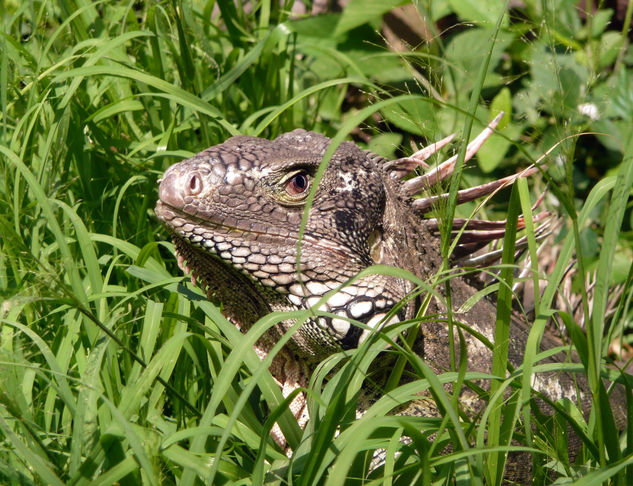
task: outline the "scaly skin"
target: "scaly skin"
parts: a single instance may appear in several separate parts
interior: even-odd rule
[[[419,218],[424,201],[411,199],[410,191],[398,180],[403,164],[410,171],[411,160],[398,164],[364,152],[351,142],[342,143],[331,159],[318,188],[308,218],[301,253],[301,282],[296,272],[297,246],[300,224],[309,187],[330,140],[318,134],[296,129],[271,141],[247,136],[234,137],[168,169],[160,184],[156,214],[172,232],[179,257],[201,287],[224,304],[225,314],[243,331],[271,311],[313,307],[324,294],[333,290],[372,264],[383,264],[403,268],[430,283],[441,265],[440,242],[432,221]],[[371,274],[333,294],[320,309],[339,317],[319,316],[303,325],[293,336],[286,350],[277,357],[271,370],[286,394],[298,386],[305,386],[318,361],[338,350],[356,347],[372,330],[415,315],[417,301],[413,300],[394,316],[387,313],[413,289],[412,284],[399,278]],[[451,369],[448,332],[444,318],[424,321],[414,347],[437,374]],[[588,404],[588,396],[577,397],[577,390],[587,387],[581,378],[578,383],[568,374],[545,373],[535,376],[533,387],[553,401],[565,397]],[[496,308],[489,300],[482,299],[465,315],[454,316],[493,342]],[[469,371],[491,372],[492,351],[473,336],[465,332]],[[515,367],[521,364],[529,330],[525,322],[517,318],[511,329],[509,360]],[[465,279],[451,278],[451,296],[455,310],[477,291]],[[271,331],[256,346],[262,357],[293,322],[284,322]],[[483,402],[470,389],[463,389],[460,401],[466,410],[476,414]],[[433,402],[425,399],[400,412],[418,415],[438,415]],[[510,478],[522,481],[529,476],[530,463],[524,458],[516,460]],[[426,315],[446,315],[442,294],[433,299]],[[294,411],[304,422],[307,418],[302,400],[293,402]],[[545,336],[541,348],[546,349],[561,344]],[[365,329],[350,324],[350,318],[368,325]],[[367,391],[369,403],[380,390]],[[549,362],[566,360],[566,356],[553,356]],[[407,183],[410,187],[427,182]]]

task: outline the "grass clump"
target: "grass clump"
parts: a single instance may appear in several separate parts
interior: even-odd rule
[[[537,484],[548,484],[556,471],[560,482],[633,484],[631,436],[614,433],[602,375],[619,376],[603,367],[611,344],[630,342],[633,214],[629,199],[633,177],[633,59],[628,36],[632,5],[622,14],[606,7],[587,13],[574,2],[525,2],[520,8],[482,7],[475,1],[351,2],[341,11],[314,16],[291,13],[300,3],[263,1],[242,9],[241,2],[114,2],[67,0],[2,3],[0,44],[0,185],[0,484],[423,484],[440,483],[499,484],[507,451],[529,451]],[[244,336],[179,275],[166,234],[152,214],[158,178],[169,165],[240,132],[269,138],[301,126],[332,137],[343,131],[360,144],[389,158],[411,153],[410,143],[425,143],[470,125],[477,131],[498,111],[506,111],[506,121],[479,154],[476,167],[463,171],[462,185],[473,185],[510,172],[548,153],[542,179],[534,181],[534,193],[543,192],[546,181],[558,200],[563,221],[557,255],[534,313],[530,344],[536,344],[550,316],[565,327],[583,363],[564,368],[588,375],[594,410],[586,422],[572,403],[560,402],[550,428],[529,413],[530,369],[544,371],[534,347],[528,347],[523,367],[496,387],[482,422],[471,424],[441,384],[488,378],[457,370],[436,377],[420,358],[400,350],[416,369],[416,378],[381,398],[361,420],[354,420],[355,395],[382,343],[369,342],[351,357],[337,354],[325,361],[313,378],[310,425],[302,432],[266,367],[251,349],[258,335],[285,316],[270,314]],[[443,418],[391,416],[389,411],[429,388],[444,408]],[[569,464],[564,456],[566,424],[571,422],[585,441],[579,459]],[[522,181],[507,204],[489,212],[525,212],[534,201]],[[289,458],[268,436],[276,419],[294,452]],[[587,319],[578,318],[576,302],[556,299],[571,268],[570,284]],[[375,449],[384,449],[385,463],[373,472],[369,464]],[[508,413],[495,408],[514,385]],[[320,385],[333,367],[341,367],[322,390]],[[408,29],[398,29],[393,18],[401,15]],[[495,370],[507,365],[502,352]],[[529,251],[537,251],[532,233]]]

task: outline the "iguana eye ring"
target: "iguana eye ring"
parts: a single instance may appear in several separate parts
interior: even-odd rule
[[[301,171],[292,175],[289,179],[285,181],[285,189],[288,195],[295,197],[299,196],[307,192],[309,188],[309,179],[307,173]]]

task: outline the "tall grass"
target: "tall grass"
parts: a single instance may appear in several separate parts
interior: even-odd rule
[[[533,459],[536,484],[549,483],[553,471],[578,484],[633,483],[633,433],[620,439],[613,426],[603,376],[619,377],[604,366],[609,345],[629,327],[632,274],[630,193],[633,180],[631,53],[624,29],[609,28],[605,9],[583,17],[572,2],[527,2],[522,11],[472,10],[473,2],[420,2],[415,11],[431,20],[428,40],[399,53],[381,35],[382,15],[401,2],[352,2],[340,13],[301,18],[291,17],[291,4],[263,1],[244,9],[239,2],[115,2],[72,0],[2,3],[0,45],[0,184],[0,484],[332,484],[500,484],[507,451],[527,450]],[[348,137],[388,157],[411,152],[410,142],[423,143],[471,124],[477,130],[499,109],[508,112],[508,122],[480,154],[477,168],[464,170],[462,184],[475,184],[534,160],[554,146],[531,193],[522,181],[501,211],[526,214],[547,180],[559,203],[563,222],[557,259],[548,274],[534,266],[546,287],[536,305],[524,364],[501,380],[460,369],[438,375],[404,345],[396,345],[396,335],[420,321],[406,322],[363,344],[356,352],[332,355],[315,372],[308,395],[311,421],[302,431],[267,368],[251,348],[257,337],[281,318],[306,318],[305,313],[267,315],[244,336],[178,271],[167,235],[153,215],[158,178],[169,165],[240,132],[269,138],[301,126],[334,137]],[[531,372],[555,369],[538,361],[537,345],[551,315],[564,325],[583,363],[558,367],[588,375],[594,406],[587,422],[569,400],[558,404],[552,428],[530,413]],[[356,394],[386,340],[391,340],[415,372],[409,383],[393,388],[356,421]],[[465,416],[442,384],[484,379],[495,383],[479,422]],[[441,418],[392,416],[390,411],[428,389],[444,413]],[[579,332],[579,320],[555,298],[571,266],[575,270],[574,289],[585,307],[587,333]],[[564,451],[566,423],[571,422],[585,440],[578,461],[568,464]],[[293,452],[289,458],[268,435],[277,420]],[[376,449],[384,450],[385,464],[372,471],[372,457]],[[528,217],[529,251],[536,256],[536,240]],[[509,309],[512,293],[500,291],[500,309]],[[506,370],[507,358],[499,350],[494,372]],[[616,300],[609,292],[615,282],[623,288]],[[600,116],[585,115],[592,105]],[[475,76],[487,57],[490,65]],[[498,20],[497,39],[489,43]],[[630,23],[631,4],[623,24]]]

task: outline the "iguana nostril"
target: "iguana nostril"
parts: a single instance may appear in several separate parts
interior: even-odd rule
[[[201,178],[198,173],[194,173],[189,176],[189,179],[187,185],[188,191],[188,195],[198,195],[201,191],[203,186]]]

